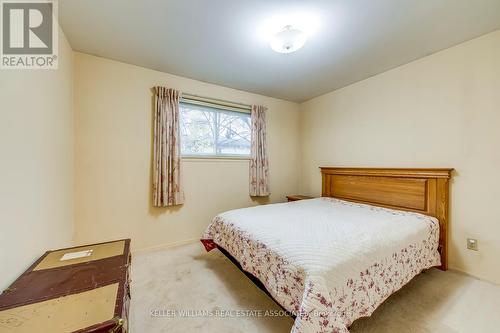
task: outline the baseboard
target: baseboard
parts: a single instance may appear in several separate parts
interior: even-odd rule
[[[164,249],[180,246],[190,244],[199,241],[199,238],[195,238],[191,239],[179,241],[168,243],[161,244],[149,247],[142,248],[133,250],[132,253],[134,254],[141,253],[145,253],[159,250]]]
[[[449,270],[450,271],[461,274],[465,275],[474,279],[489,283],[494,284],[492,285],[500,286],[500,284],[495,281],[476,276],[469,273],[460,269],[454,267],[450,267]]]

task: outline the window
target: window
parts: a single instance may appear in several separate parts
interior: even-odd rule
[[[180,102],[180,127],[181,155],[184,157],[250,157],[251,127],[251,119],[249,113],[224,110],[224,109],[211,106],[197,105],[185,102]]]

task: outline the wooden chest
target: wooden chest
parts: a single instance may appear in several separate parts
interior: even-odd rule
[[[130,252],[130,239],[70,248],[47,252],[39,259],[8,288],[0,296],[0,332],[10,332],[14,333],[25,332],[127,332],[130,294],[129,280],[131,259]]]

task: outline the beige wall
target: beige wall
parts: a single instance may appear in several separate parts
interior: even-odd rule
[[[73,53],[61,30],[59,36],[59,70],[0,70],[0,101],[1,105],[0,136],[0,154],[1,158],[0,173],[0,226],[0,290],[7,286],[49,248],[56,248],[70,245],[73,234],[73,178],[74,174],[73,105]]]
[[[451,236],[450,263],[451,267],[488,280],[500,283],[500,147],[500,30],[459,45],[301,104],[302,165],[301,190],[307,194],[320,194],[320,174],[317,166],[455,167],[456,171],[451,188]],[[467,237],[477,238],[479,242],[479,252],[465,250]]]
[[[151,88],[156,85],[163,85],[194,94],[249,104],[261,104],[268,107],[268,142],[270,159],[271,195],[270,202],[284,201],[286,194],[297,192],[299,168],[298,130],[299,108],[297,104],[201,82],[85,54],[75,53],[76,171],[76,242],[83,243],[131,236],[133,249],[141,249],[199,238],[213,216],[223,211],[257,204],[248,197],[248,160],[184,160],[182,165],[186,199],[185,205],[173,208],[155,209],[151,207],[150,183],[152,110],[153,104]]]

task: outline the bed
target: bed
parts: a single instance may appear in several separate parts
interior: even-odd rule
[[[388,297],[402,287],[423,270],[435,267],[447,270],[448,191],[452,169],[341,168],[333,167],[322,167],[322,198],[233,210],[217,215],[204,233],[202,241],[208,251],[218,248],[295,319],[292,332],[346,332],[354,320],[368,316]]]

